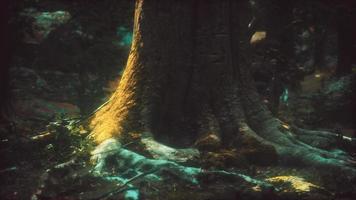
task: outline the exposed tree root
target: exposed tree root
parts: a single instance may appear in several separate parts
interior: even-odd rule
[[[350,178],[350,181],[356,178],[356,172],[354,159],[345,152],[337,149],[333,150],[326,150],[311,145],[313,141],[306,142],[299,140],[298,136],[293,133],[288,129],[284,128],[279,120],[273,119],[268,122],[268,126],[262,127],[257,131],[264,134],[258,135],[248,127],[246,127],[247,133],[265,143],[272,145],[277,151],[281,164],[316,168],[325,172],[329,171],[331,172],[342,173],[346,178]],[[306,134],[309,133],[315,134],[317,136],[310,135],[311,139],[316,140],[322,138],[333,136],[331,133],[312,131],[309,132],[305,131]],[[330,144],[334,143],[335,138],[328,138]]]
[[[226,179],[234,179],[234,181],[241,183],[245,182],[251,186],[257,186],[264,191],[273,189],[272,185],[264,181],[258,180],[242,174],[220,170],[204,170],[200,168],[192,167],[187,167],[168,160],[163,160],[149,159],[132,151],[122,148],[119,142],[114,139],[108,139],[99,145],[92,153],[93,154],[92,159],[96,161],[96,165],[93,172],[98,175],[102,176],[104,179],[119,182],[121,186],[118,191],[122,192],[124,187],[134,187],[130,183],[137,179],[142,178],[152,182],[163,181],[172,176],[187,182],[187,183],[199,186],[200,185],[200,181],[199,177],[205,177],[210,175],[214,175],[214,177],[222,180]],[[113,164],[116,168],[114,173],[108,173],[108,169],[112,170]],[[135,192],[138,189],[134,188]],[[117,191],[113,191],[115,194]]]
[[[309,167],[319,169],[323,172],[340,173],[351,180],[356,179],[356,174],[355,163],[352,157],[342,150],[337,149],[336,143],[338,138],[336,134],[324,131],[312,131],[298,128],[294,126],[290,127],[278,119],[272,116],[271,112],[262,104],[251,79],[245,78],[244,80],[243,77],[249,77],[249,71],[241,67],[242,81],[240,87],[245,88],[242,92],[243,96],[243,105],[246,121],[245,128],[249,134],[259,139],[259,141],[272,145],[276,150],[281,164],[287,165]]]
[[[305,143],[309,144],[312,146],[321,148],[326,149],[331,149],[337,147],[338,144],[343,143],[349,146],[354,146],[356,143],[356,138],[355,138],[344,136],[340,134],[327,131],[322,131],[308,130],[294,126],[290,128],[292,129],[290,130],[296,133],[296,137]]]

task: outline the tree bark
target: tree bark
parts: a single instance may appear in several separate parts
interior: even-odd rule
[[[286,163],[295,162],[312,166],[342,169],[356,174],[348,161],[349,157],[343,153],[337,154],[313,147],[301,141],[287,128],[283,128],[283,123],[274,117],[261,101],[249,72],[249,65],[239,53],[248,43],[248,39],[241,22],[245,19],[239,15],[245,4],[232,0],[217,1],[211,0],[179,1],[149,0],[137,0],[135,9],[134,32],[133,42],[125,71],[117,89],[107,104],[91,119],[92,135],[98,143],[112,137],[123,137],[129,133],[140,133],[147,132],[153,135],[158,140],[165,143],[178,146],[190,146],[198,139],[207,135],[212,135],[225,146],[232,146],[237,144],[240,136],[248,136],[264,145],[272,146],[278,154],[280,161]]]
[[[231,10],[237,10],[234,1],[224,1],[220,2],[212,1],[207,2],[197,1],[180,1],[168,2],[156,1],[150,2],[138,1],[136,6],[134,38],[126,69],[117,92],[113,96],[108,106],[101,111],[93,121],[93,125],[97,129],[96,122],[102,123],[97,118],[104,115],[109,116],[111,111],[120,113],[119,122],[109,124],[117,124],[108,136],[114,133],[121,133],[133,131],[146,131],[154,133],[158,137],[170,136],[187,139],[190,135],[189,141],[194,141],[197,135],[211,132],[230,132],[237,131],[236,127],[232,127],[231,116],[222,116],[232,112],[228,110],[229,104],[233,104],[226,98],[238,98],[229,96],[238,96],[231,91],[237,90],[238,78],[237,54],[236,43],[236,26],[231,26],[237,22],[237,17]],[[216,126],[220,125],[223,129]]]

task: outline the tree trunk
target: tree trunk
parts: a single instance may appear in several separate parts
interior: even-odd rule
[[[236,89],[239,82],[238,74],[238,67],[236,58],[237,51],[236,47],[238,34],[236,24],[237,19],[236,12],[229,12],[238,9],[233,1],[216,2],[182,1],[168,2],[156,1],[150,2],[138,1],[136,6],[134,38],[126,69],[117,92],[113,96],[108,106],[99,113],[93,121],[96,129],[103,126],[96,126],[96,122],[107,121],[105,127],[112,129],[108,135],[139,131],[147,131],[162,139],[167,136],[185,140],[194,141],[198,135],[210,132],[226,135],[238,130],[231,121],[234,117],[221,115],[233,115],[229,108],[233,102],[226,98],[231,98],[238,102]],[[115,112],[119,116],[114,123],[99,118],[110,116]],[[186,141],[176,141],[185,145]]]
[[[225,146],[237,145],[239,140],[243,136],[251,137],[262,144],[272,146],[278,154],[281,162],[297,161],[302,164],[317,166],[326,166],[356,172],[350,166],[347,155],[333,153],[313,147],[297,139],[297,135],[291,133],[290,128],[283,128],[283,123],[272,116],[269,110],[261,103],[248,70],[249,66],[242,58],[239,53],[240,49],[247,45],[248,41],[241,23],[244,19],[239,16],[240,10],[246,9],[243,4],[233,0],[218,1],[214,0],[187,0],[181,1],[149,0],[137,0],[135,9],[134,32],[133,42],[125,71],[117,89],[109,101],[91,120],[92,134],[97,142],[113,137],[123,137],[129,133],[140,133],[147,132],[153,135],[159,141],[178,146],[188,146],[203,137],[209,135]]]
[[[2,46],[1,57],[1,62],[2,66],[0,68],[0,120],[1,122],[2,118],[6,118],[7,113],[8,111],[10,94],[9,81],[9,69],[11,64],[12,58],[11,60],[12,52],[13,39],[12,36],[12,27],[9,26],[11,11],[9,8],[10,6],[10,2],[6,1],[5,1],[3,6],[1,8],[1,25],[2,29],[1,34],[1,42]]]
[[[355,51],[356,40],[355,38],[356,30],[354,26],[353,25],[353,19],[356,19],[355,15],[355,11],[351,11],[347,9],[343,8],[339,8],[337,12],[337,22],[338,44],[338,62],[336,72],[337,75],[342,76],[351,73],[352,67],[352,59],[354,59]]]

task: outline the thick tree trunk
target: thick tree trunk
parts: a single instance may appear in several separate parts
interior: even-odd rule
[[[239,23],[244,19],[239,18],[239,10],[244,8],[237,1],[231,0],[220,1],[210,0],[183,1],[147,0],[138,0],[136,4],[134,27],[134,38],[127,64],[124,74],[117,90],[106,105],[91,120],[92,134],[98,143],[111,137],[122,137],[131,132],[141,133],[146,132],[153,134],[157,140],[170,144],[182,146],[191,145],[199,138],[209,135],[226,146],[237,145],[239,139],[243,136],[248,136],[261,143],[273,147],[279,155],[280,161],[296,161],[302,164],[317,166],[329,166],[355,172],[350,166],[347,155],[333,153],[313,147],[296,139],[296,135],[292,134],[288,128],[283,128],[283,123],[273,117],[268,109],[261,103],[248,70],[248,63],[243,62],[238,50],[247,44],[247,40],[238,40],[245,37]]]
[[[232,1],[217,2],[183,1],[168,2],[158,1],[148,2],[138,1],[136,6],[134,39],[131,51],[123,78],[117,91],[106,108],[99,112],[93,122],[98,141],[106,138],[102,133],[106,132],[108,137],[114,134],[125,133],[133,131],[149,131],[163,140],[165,136],[188,139],[188,143],[195,140],[197,135],[213,132],[217,134],[228,135],[238,131],[236,125],[236,117],[230,116],[242,112],[240,106],[237,113],[231,111],[239,106],[230,104],[238,104],[238,83],[239,85],[237,58],[237,28],[236,3]],[[102,127],[109,128],[104,130],[98,131]],[[187,141],[176,141],[184,144]],[[117,118],[109,117],[117,114]],[[100,125],[96,123],[105,123]]]

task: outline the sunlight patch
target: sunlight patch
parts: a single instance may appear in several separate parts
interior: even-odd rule
[[[306,181],[305,180],[305,179],[300,177],[294,176],[276,176],[265,180],[271,183],[277,185],[277,187],[282,187],[281,189],[285,192],[310,192],[312,188],[322,189],[321,187]],[[288,185],[286,188],[285,183],[288,183]]]

